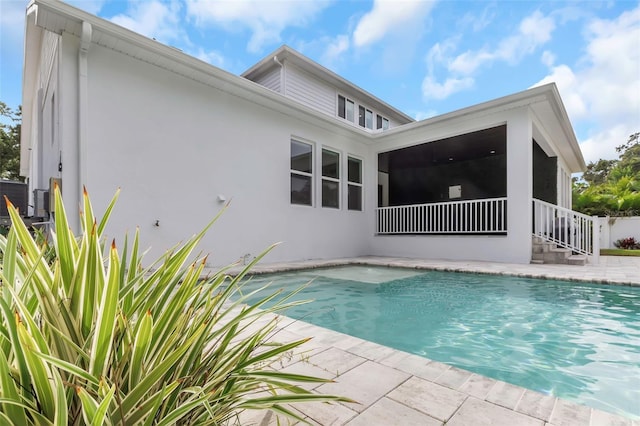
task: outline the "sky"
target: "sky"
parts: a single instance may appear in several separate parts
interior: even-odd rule
[[[70,4],[173,47],[232,73],[240,74],[282,45],[286,44],[412,117],[420,120],[552,82],[557,84],[586,161],[618,158],[615,147],[626,142],[630,134],[640,131],[640,1],[548,1],[304,0],[73,0]],[[25,0],[0,0],[0,100],[15,109],[21,102]]]

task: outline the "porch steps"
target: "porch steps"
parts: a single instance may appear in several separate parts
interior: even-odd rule
[[[576,255],[572,254],[571,250],[564,248],[559,248],[555,243],[549,242],[540,237],[534,236],[532,244],[532,264],[557,264],[580,265],[585,265],[587,261],[587,257],[583,255]]]

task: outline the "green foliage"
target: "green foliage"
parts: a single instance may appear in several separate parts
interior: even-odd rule
[[[633,133],[625,144],[618,146],[616,149],[620,156],[619,160],[600,160],[596,163],[591,163],[587,166],[587,170],[583,175],[584,181],[574,181],[573,188],[573,209],[588,215],[609,216],[635,216],[640,215],[640,133]]]
[[[170,251],[148,268],[142,267],[137,231],[130,246],[126,239],[121,253],[114,242],[104,247],[102,234],[117,197],[113,198],[102,220],[95,218],[89,198],[85,191],[81,235],[77,238],[70,230],[58,187],[54,194],[56,217],[51,247],[31,235],[10,203],[8,207],[13,224],[6,237],[0,237],[0,279],[0,424],[33,425],[115,425],[228,424],[237,419],[237,413],[247,409],[270,409],[301,421],[285,404],[309,401],[350,401],[336,396],[312,394],[294,383],[299,382],[323,382],[327,380],[275,371],[268,367],[277,359],[303,344],[307,339],[281,344],[273,342],[277,320],[273,313],[302,302],[287,302],[289,295],[271,309],[264,306],[279,294],[265,294],[258,303],[247,305],[242,303],[257,292],[243,296],[239,291],[244,276],[260,256],[234,279],[221,271],[201,280],[206,257],[191,261],[196,246],[213,221],[202,232]]]
[[[20,157],[21,108],[18,108],[18,111],[14,111],[4,103],[0,101],[0,116],[4,117],[14,124],[4,124],[0,119],[0,179],[17,180],[21,181],[24,179],[19,175]]]

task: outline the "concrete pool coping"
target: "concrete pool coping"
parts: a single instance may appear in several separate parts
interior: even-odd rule
[[[276,363],[272,367],[293,373],[313,375],[334,380],[334,382],[307,387],[319,392],[343,395],[356,400],[358,404],[323,404],[319,403],[301,404],[296,408],[310,424],[329,425],[490,425],[546,425],[550,426],[571,425],[640,425],[640,419],[634,420],[499,381],[448,365],[286,317],[280,317],[279,328],[275,340],[285,342],[312,336],[311,341],[302,346],[301,352]],[[463,272],[482,273],[622,285],[640,286],[640,258],[603,256],[598,265],[575,266],[565,265],[529,265],[467,261],[463,262],[381,257],[364,257],[254,265],[251,271],[255,274],[348,265],[369,265]],[[278,425],[276,415],[267,411],[246,411],[239,416],[242,425]],[[288,424],[287,419],[280,418],[281,424]],[[240,269],[236,268],[228,272],[237,273]]]

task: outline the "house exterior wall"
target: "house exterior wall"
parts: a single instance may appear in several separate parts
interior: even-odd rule
[[[356,212],[345,209],[347,154],[363,159],[365,171],[371,168],[367,145],[353,137],[348,138],[156,67],[93,44],[89,53],[87,176],[86,183],[98,215],[103,211],[116,189],[121,186],[122,192],[107,232],[119,242],[126,231],[133,234],[135,225],[140,227],[143,247],[152,247],[151,258],[158,256],[172,245],[203,228],[223,206],[217,199],[221,194],[232,203],[203,241],[202,250],[211,254],[209,260],[212,265],[226,264],[247,255],[252,258],[274,242],[284,242],[268,256],[267,261],[277,261],[358,256],[366,254],[369,211]],[[290,141],[292,136],[315,145],[315,207],[290,205]],[[339,209],[320,208],[320,151],[325,146],[340,152],[343,178],[341,182],[343,207]],[[63,183],[63,195],[75,201],[77,164],[64,168],[72,184]],[[64,57],[71,77],[75,63],[72,54]],[[373,183],[365,180],[365,191]]]
[[[84,184],[88,188],[99,216],[118,187],[123,190],[106,232],[120,243],[125,232],[133,233],[135,225],[141,228],[142,247],[151,247],[151,260],[190,234],[200,231],[223,207],[221,200],[231,200],[230,206],[203,241],[201,249],[210,254],[210,265],[222,265],[242,258],[248,260],[275,242],[285,242],[265,259],[269,262],[376,255],[424,258],[471,259],[528,263],[531,255],[532,139],[540,140],[545,154],[558,156],[558,184],[566,184],[569,178],[560,171],[574,169],[581,157],[572,155],[578,144],[567,138],[567,120],[550,112],[560,101],[554,86],[543,87],[381,133],[362,131],[355,122],[351,128],[336,118],[338,93],[362,104],[341,81],[334,87],[283,59],[286,75],[280,75],[280,90],[322,114],[272,93],[267,86],[276,84],[276,74],[267,73],[261,81],[267,89],[227,75],[132,34],[105,35],[111,24],[95,22],[102,45],[90,44],[92,26],[84,20],[80,33],[85,43],[63,29],[61,37],[45,31],[39,44],[28,38],[28,81],[37,80],[38,99],[26,105],[30,134],[22,148],[36,146],[24,171],[30,173],[31,185],[48,187],[49,177],[61,177],[63,194],[72,226],[79,229],[78,209]],[[379,153],[438,140],[506,124],[507,235],[481,236],[378,236],[374,234],[379,176],[377,162]],[[311,144],[314,157],[313,206],[291,205],[291,139]],[[340,154],[340,209],[322,208],[322,151],[325,147]],[[347,159],[351,156],[363,161],[363,211],[347,210]],[[34,99],[30,84],[26,98]],[[567,154],[567,163],[558,152]],[[39,61],[32,53],[40,51]]]
[[[32,105],[23,105],[24,109],[30,108],[32,116],[36,119],[31,121],[33,138],[30,151],[31,173],[28,177],[30,185],[29,204],[33,205],[33,189],[48,189],[49,183],[49,177],[58,175],[57,168],[60,150],[59,125],[58,102],[59,104],[58,87],[59,70],[58,63],[60,37],[54,33],[43,32],[37,81],[37,94]]]
[[[280,93],[282,92],[281,87],[281,68],[273,68],[267,73],[254,81],[263,86],[272,90]]]
[[[284,63],[285,75],[285,95],[312,108],[332,116],[336,116],[336,92],[334,88],[314,77],[297,67],[285,61]]]

